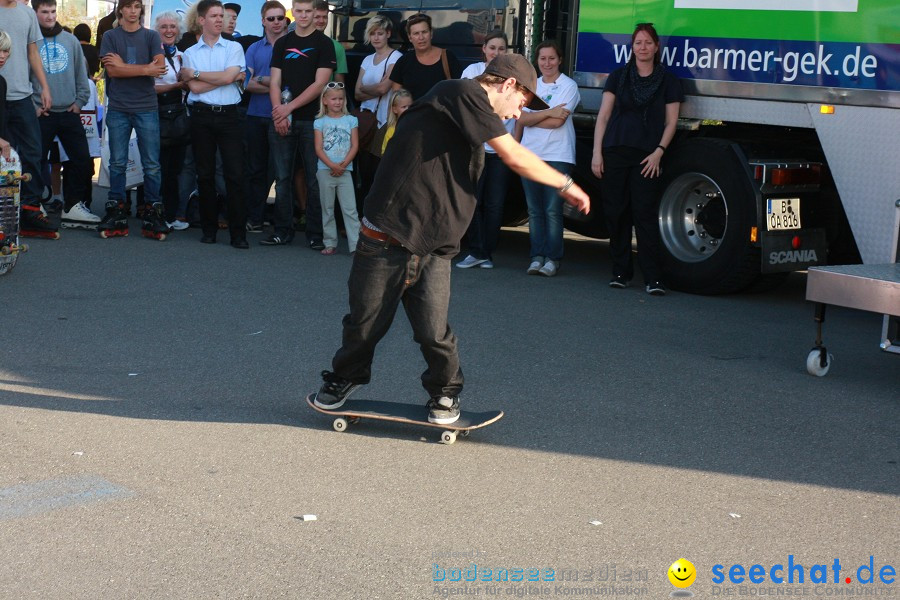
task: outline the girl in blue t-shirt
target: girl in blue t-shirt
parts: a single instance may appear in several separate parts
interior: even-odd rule
[[[352,175],[352,162],[358,151],[358,119],[347,112],[344,84],[340,82],[331,82],[326,85],[320,98],[320,110],[314,123],[315,149],[318,160],[317,178],[319,187],[322,210],[324,241],[325,248],[320,253],[324,255],[335,255],[338,239],[334,215],[335,195],[340,204],[345,226],[350,252],[355,252],[359,233],[359,224]]]

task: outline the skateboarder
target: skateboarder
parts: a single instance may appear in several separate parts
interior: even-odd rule
[[[553,169],[515,141],[500,119],[519,117],[523,106],[541,110],[549,107],[533,94],[537,82],[534,69],[522,55],[508,54],[493,59],[484,74],[473,80],[450,80],[438,83],[430,92],[410,107],[399,121],[393,141],[387,148],[364,206],[360,235],[348,283],[350,312],[343,318],[343,344],[333,358],[332,371],[322,371],[324,382],[314,401],[322,409],[338,409],[353,391],[370,380],[375,347],[388,330],[401,301],[428,366],[420,378],[428,396],[429,423],[450,424],[459,419],[459,395],[463,385],[456,340],[447,322],[449,304],[451,262],[475,210],[477,181],[484,162],[483,143],[488,143],[514,172],[557,189],[566,201],[586,213],[590,208],[589,197],[571,178]]]

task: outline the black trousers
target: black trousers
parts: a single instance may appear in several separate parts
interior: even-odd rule
[[[221,153],[226,192],[226,215],[232,240],[245,239],[247,214],[243,193],[244,170],[243,133],[240,115],[236,108],[219,112],[213,112],[207,109],[192,108],[190,114],[192,143],[200,200],[200,212],[201,224],[204,235],[214,236],[218,228],[218,210],[215,181],[216,171],[216,150]]]
[[[613,277],[621,276],[629,280],[633,278],[632,241],[632,227],[637,237],[638,260],[645,282],[658,282],[661,278],[659,266],[660,242],[658,211],[661,189],[660,178],[647,178],[641,175],[641,162],[649,153],[644,150],[628,147],[603,148],[604,173],[600,180],[602,205],[610,236],[609,248],[613,266]]]

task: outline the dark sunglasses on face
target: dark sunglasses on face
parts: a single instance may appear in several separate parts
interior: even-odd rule
[[[271,16],[265,17],[268,22],[281,21],[285,19],[285,15],[279,15],[277,16]]]

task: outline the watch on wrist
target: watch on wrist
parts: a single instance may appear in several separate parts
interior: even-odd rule
[[[199,70],[195,70],[193,73],[193,79],[195,80],[199,79],[200,75],[200,71]]]
[[[261,85],[263,81],[263,76],[257,76],[256,78],[256,82]]]

